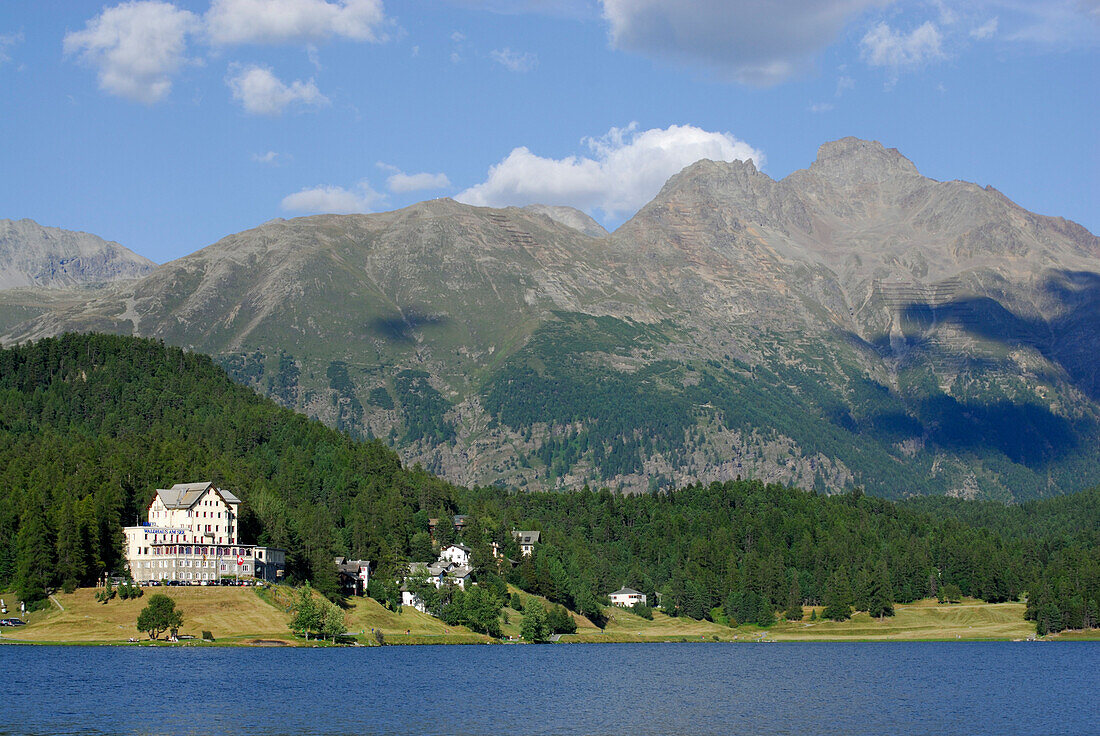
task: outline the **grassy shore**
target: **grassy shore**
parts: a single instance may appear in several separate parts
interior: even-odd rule
[[[754,626],[732,628],[706,621],[670,617],[655,610],[652,622],[623,609],[608,609],[608,623],[602,631],[585,618],[574,614],[578,633],[561,637],[562,642],[770,641],[789,642],[838,641],[971,641],[1025,639],[1034,633],[1033,623],[1023,620],[1023,603],[988,604],[971,599],[951,606],[928,600],[896,606],[896,616],[877,621],[862,613],[845,622],[809,621],[810,607],[801,622],[781,621],[765,629]],[[203,631],[211,632],[219,645],[290,646],[306,644],[287,630],[295,592],[282,586],[268,589],[179,587],[158,590],[172,596],[185,617],[181,633],[200,637]],[[28,614],[26,627],[0,629],[0,642],[87,644],[121,644],[131,639],[148,640],[134,625],[153,588],[143,598],[127,601],[115,599],[104,605],[94,600],[95,589],[82,589],[70,594],[56,594],[48,609]],[[450,626],[438,619],[406,607],[400,613],[389,611],[371,598],[351,598],[345,608],[349,636],[364,644],[376,644],[375,630],[381,632],[386,644],[477,644],[495,641],[464,627]],[[522,613],[506,607],[501,627],[506,637],[518,641]],[[1098,640],[1100,631],[1066,632],[1046,639],[1067,640]],[[3,594],[11,616],[19,602],[10,594]],[[541,598],[521,593],[524,604],[548,602]]]

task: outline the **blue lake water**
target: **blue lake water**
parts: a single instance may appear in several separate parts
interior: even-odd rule
[[[1100,734],[1100,643],[696,644],[399,647],[324,649],[228,649],[0,646],[0,666],[6,691],[0,696],[0,734],[262,734],[266,735],[423,734],[834,734]]]

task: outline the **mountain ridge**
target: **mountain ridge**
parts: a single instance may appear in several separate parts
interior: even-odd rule
[[[903,155],[874,142],[845,139],[823,144],[813,164],[776,181],[749,162],[699,161],[670,178],[657,196],[614,232],[592,237],[570,212],[540,208],[484,209],[442,198],[374,215],[326,215],[271,221],[164,265],[145,278],[41,315],[7,332],[7,342],[84,329],[141,334],[213,354],[237,379],[291,406],[353,433],[386,437],[406,458],[461,484],[498,483],[530,488],[606,485],[636,490],[746,475],[830,490],[862,485],[883,496],[941,493],[1007,499],[1061,493],[1100,480],[1090,465],[1100,433],[1100,380],[1089,358],[1100,346],[1100,239],[1073,222],[1029,213],[990,187],[928,179]]]

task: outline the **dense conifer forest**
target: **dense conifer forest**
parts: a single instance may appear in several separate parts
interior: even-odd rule
[[[428,518],[444,520],[433,532],[437,543],[457,536],[447,519],[457,512],[473,517],[463,534],[489,595],[505,596],[504,579],[599,621],[603,596],[624,584],[655,596],[674,615],[766,624],[779,615],[801,615],[801,604],[823,604],[829,617],[845,618],[855,609],[890,616],[893,604],[930,596],[1006,601],[1025,596],[1039,632],[1097,626],[1100,597],[1100,490],[1017,506],[923,498],[897,504],[865,495],[858,489],[832,497],[747,479],[633,496],[590,490],[568,493],[517,493],[493,487],[468,489],[451,486],[416,468],[403,468],[395,454],[378,441],[361,442],[280,407],[232,381],[209,358],[148,340],[100,335],[69,335],[0,351],[0,589],[14,584],[26,599],[42,598],[49,588],[90,584],[106,570],[121,571],[121,527],[141,517],[158,486],[211,479],[242,497],[242,539],[287,548],[290,576],[335,596],[333,555],[374,560],[377,597],[392,604],[397,592],[391,581],[409,560],[423,561],[433,554]],[[511,537],[511,529],[540,529],[543,538],[533,558],[522,558]],[[489,552],[493,541],[518,565],[496,564]],[[421,432],[441,431],[424,423]]]

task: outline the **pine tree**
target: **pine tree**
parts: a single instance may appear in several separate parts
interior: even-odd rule
[[[859,611],[867,611],[870,607],[870,602],[873,585],[873,576],[865,565],[856,574],[853,589],[855,596],[853,603],[854,608]]]
[[[837,621],[847,620],[851,615],[852,602],[853,596],[847,572],[842,565],[832,576],[827,587],[825,599],[825,608],[822,617]]]
[[[87,575],[87,563],[74,509],[74,502],[69,497],[60,509],[57,538],[56,571],[64,589],[69,592],[76,588]]]
[[[787,603],[784,614],[788,621],[801,621],[803,617],[803,612],[801,596],[801,591],[798,580],[797,575],[794,575],[791,580],[790,588],[788,592]]]
[[[871,616],[881,618],[894,615],[893,598],[889,574],[884,560],[880,559],[870,577],[870,584],[868,596],[868,608],[866,609]]]
[[[21,599],[30,604],[46,598],[47,588],[53,583],[54,547],[42,508],[32,502],[21,518],[17,540],[17,588]]]

